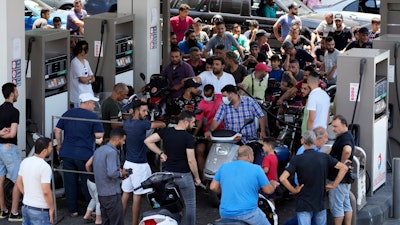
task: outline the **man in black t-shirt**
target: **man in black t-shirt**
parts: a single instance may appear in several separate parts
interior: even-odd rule
[[[313,148],[316,137],[314,131],[307,131],[303,133],[304,148],[305,150],[303,154],[295,156],[290,162],[280,177],[280,182],[291,192],[296,195],[296,206],[297,218],[300,224],[311,224],[311,220],[315,224],[326,224],[326,212],[324,200],[325,198],[325,189],[331,189],[336,187],[343,178],[347,170],[347,166],[327,154],[314,151]],[[334,168],[339,170],[339,172],[335,178],[333,183],[325,184],[327,176],[327,172],[329,168]],[[288,180],[289,176],[295,173],[297,173],[299,186],[293,187],[291,183]]]
[[[17,133],[20,113],[12,104],[17,101],[19,95],[15,84],[11,83],[7,83],[2,86],[2,91],[5,101],[0,107],[0,193],[4,193],[4,183],[6,175],[9,174],[10,179],[15,183],[18,176],[18,172],[21,161],[21,157],[18,150],[17,143]],[[14,185],[11,213],[6,207],[4,195],[1,195],[2,199],[0,199],[0,219],[8,218],[9,221],[14,222],[22,221],[22,217],[18,212],[18,205],[20,197],[20,193],[16,185]]]
[[[328,36],[330,36],[334,38],[335,44],[335,48],[340,51],[343,50],[352,39],[352,35],[351,30],[345,27],[344,26],[343,22],[343,18],[342,14],[338,13],[334,16],[336,27],[334,32],[329,32]]]
[[[350,202],[351,175],[350,173],[347,173],[340,184],[335,188],[329,191],[329,195],[330,207],[332,215],[334,219],[334,224],[341,224],[344,222],[345,225],[350,225],[352,218],[352,208]],[[329,153],[330,155],[343,163],[351,162],[353,160],[354,150],[355,143],[352,134],[348,130],[347,123],[346,119],[341,115],[336,115],[332,121],[332,127],[333,131],[336,135],[336,139]],[[331,169],[328,174],[328,179],[332,181],[339,171]]]
[[[198,186],[201,182],[198,171],[194,148],[194,140],[191,134],[186,131],[191,130],[195,123],[195,118],[194,113],[185,110],[180,114],[178,124],[174,127],[169,127],[161,130],[157,133],[153,134],[147,138],[146,138],[144,142],[150,150],[159,155],[161,162],[165,163],[164,171],[172,172],[176,175],[180,175],[180,178],[175,178],[174,180],[178,185],[182,194],[185,205],[185,212],[181,222],[184,224],[196,224],[196,204],[195,185]],[[163,140],[163,144],[164,152],[155,144],[162,139]]]

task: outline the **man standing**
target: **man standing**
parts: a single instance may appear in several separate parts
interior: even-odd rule
[[[268,63],[268,58],[265,54],[260,52],[260,48],[258,44],[259,43],[255,41],[250,43],[250,54],[246,55],[243,62],[243,65],[246,66],[248,71],[254,71],[254,69],[258,62],[259,63]]]
[[[22,224],[53,224],[54,206],[51,185],[52,171],[50,166],[44,159],[51,154],[53,147],[51,139],[44,137],[42,137],[35,141],[35,151],[34,156],[24,159],[21,164],[18,174],[18,178],[16,184],[23,195],[23,201],[22,212],[24,220]]]
[[[209,40],[209,38],[206,32],[202,30],[202,24],[203,22],[201,18],[197,17],[194,19],[194,23],[192,25],[195,32],[196,38],[197,41],[203,44],[204,47],[208,42]]]
[[[299,67],[300,69],[304,69],[306,65],[306,62],[313,63],[311,64],[316,64],[317,62],[312,55],[311,55],[306,51],[302,49],[296,49],[292,43],[288,41],[286,41],[282,44],[282,48],[284,51],[284,53],[282,57],[283,64],[283,68],[284,70],[288,70],[289,69],[289,65],[294,58],[298,61]]]
[[[190,65],[191,65],[195,75],[197,76],[198,75],[204,71],[205,71],[205,63],[202,59],[201,57],[202,53],[200,49],[197,47],[194,47],[190,48],[190,57],[188,61],[186,62]]]
[[[347,170],[347,166],[341,163],[334,158],[324,153],[320,153],[313,150],[313,146],[316,138],[313,131],[308,130],[303,135],[304,148],[305,150],[303,154],[295,156],[290,162],[280,177],[280,181],[291,193],[296,194],[296,208],[298,224],[302,225],[311,224],[325,225],[327,220],[326,215],[325,203],[324,202],[326,189],[331,189],[336,187],[343,178]],[[334,178],[334,182],[331,184],[325,184],[327,176],[327,170],[330,168],[334,168],[338,170],[338,174]],[[297,173],[299,185],[295,187],[288,181],[289,176],[295,173]]]
[[[114,128],[110,133],[110,139],[108,144],[102,146],[95,151],[93,162],[93,169],[100,203],[102,220],[102,224],[111,225],[123,225],[124,223],[123,212],[121,198],[121,187],[120,189],[121,179],[127,178],[130,175],[126,169],[120,170],[120,161],[118,153],[118,149],[125,143],[126,134],[122,128]]]
[[[327,79],[327,85],[332,85],[336,84],[337,72],[336,73],[337,65],[337,58],[339,54],[340,56],[340,51],[335,48],[335,44],[336,44],[335,40],[330,36],[329,35],[326,39],[326,47],[327,51],[325,52],[324,59],[324,64],[323,62],[320,74],[321,73],[325,75]]]
[[[280,85],[280,88],[282,92],[286,92],[287,91],[297,84],[300,81],[304,79],[304,70],[299,68],[299,61],[296,59],[294,59],[289,61],[288,69],[283,73],[282,78]],[[282,101],[284,100],[282,97]]]
[[[327,37],[329,33],[330,32],[334,32],[335,30],[335,25],[333,22],[333,13],[331,12],[326,12],[324,16],[325,18],[318,26],[314,32],[316,33],[317,41],[320,41],[321,39],[321,35],[319,34],[322,34],[322,37]]]
[[[170,22],[171,30],[176,34],[177,40],[178,43],[183,40],[184,36],[184,34],[194,22],[192,17],[188,16],[190,6],[186,4],[181,4],[179,8],[179,15],[170,18]]]
[[[182,55],[183,56],[181,57],[186,59],[190,57],[190,50],[192,47],[196,47],[200,49],[201,50],[203,49],[203,45],[199,42],[197,41],[195,33],[193,29],[188,29],[185,33],[185,39],[179,42],[178,45]]]
[[[308,100],[307,105],[308,114],[309,112],[307,123],[307,130],[311,130],[319,126],[326,128],[329,122],[330,104],[330,98],[326,92],[319,87],[319,81],[320,83],[319,75],[315,72],[311,72],[307,80],[307,82],[311,90]]]
[[[238,150],[238,160],[224,164],[219,168],[213,180],[210,185],[210,190],[211,190],[217,193],[222,193],[220,208],[220,214],[222,219],[233,219],[243,221],[251,225],[270,225],[270,224],[265,215],[258,207],[258,190],[261,189],[268,194],[272,194],[275,190],[277,185],[276,181],[269,181],[261,167],[253,164],[254,157],[252,149],[246,145],[242,145]]]
[[[241,132],[242,136],[241,142],[244,144],[249,143],[250,147],[252,147],[255,152],[255,163],[261,165],[262,162],[261,151],[262,146],[257,146],[257,143],[251,141],[258,140],[259,137],[262,138],[266,137],[266,130],[264,114],[261,108],[257,102],[253,99],[249,97],[245,96],[239,96],[236,87],[232,85],[226,85],[222,90],[222,97],[223,104],[218,110],[211,125],[210,126],[208,132],[206,132],[205,137],[210,136],[210,132],[214,131],[218,127],[221,122],[224,122],[225,129],[234,131],[239,132],[244,124],[245,120],[250,119],[258,119],[260,131],[260,135],[258,136],[255,122],[245,126]]]
[[[227,32],[226,31],[225,23],[222,21],[220,21],[216,23],[217,34],[212,37],[207,44],[203,52],[203,55],[206,56],[209,51],[212,50],[215,55],[217,45],[224,45],[225,47],[225,51],[230,51],[233,45],[237,49],[239,53],[241,58],[244,58],[244,54],[239,44],[231,33]]]
[[[337,187],[329,191],[329,195],[330,207],[332,215],[334,219],[334,225],[341,225],[342,223],[346,225],[350,225],[352,218],[352,208],[350,202],[350,191],[352,179],[350,173],[346,173],[345,177],[343,179]],[[329,153],[334,158],[343,163],[352,162],[353,159],[355,143],[352,134],[348,130],[347,123],[346,119],[341,115],[336,115],[332,121],[332,127],[333,131],[336,135],[336,139]],[[328,178],[331,182],[339,171],[335,169],[331,169],[328,174]]]
[[[301,23],[301,18],[297,16],[299,5],[295,2],[294,2],[288,6],[289,12],[289,13],[280,17],[279,18],[273,26],[273,31],[276,38],[276,39],[282,43],[286,38],[286,37],[289,33],[291,26],[293,20],[300,21],[300,25]],[[279,33],[279,28],[281,28],[281,36]]]
[[[339,14],[335,14],[334,19],[336,27],[334,31],[333,32],[329,32],[328,36],[329,36],[333,37],[335,44],[335,48],[340,51],[344,49],[351,40],[352,42],[352,37],[351,30],[345,27],[344,26],[343,22],[343,18],[342,14],[338,13]]]
[[[103,128],[101,122],[81,121],[86,119],[93,120],[99,120],[98,116],[93,111],[96,103],[99,99],[95,97],[90,93],[84,93],[79,95],[80,103],[80,107],[71,109],[61,116],[64,117],[76,118],[80,120],[74,120],[60,119],[57,124],[54,130],[55,137],[57,141],[57,151],[59,152],[59,156],[63,161],[63,169],[68,170],[86,171],[85,164],[88,159],[93,155],[95,148],[95,139],[101,139],[103,136]],[[65,186],[65,194],[68,208],[70,215],[74,217],[78,215],[78,176],[80,177],[82,190],[86,201],[89,202],[91,198],[87,186],[87,174],[78,174],[70,172],[64,172],[64,183],[69,184]],[[64,137],[62,142],[61,136],[63,130],[64,132]]]
[[[15,183],[18,176],[18,172],[21,161],[21,157],[17,145],[17,133],[20,113],[12,104],[17,101],[19,94],[15,84],[11,83],[7,83],[2,86],[2,91],[5,101],[0,107],[0,219],[8,218],[9,221],[22,221],[22,217],[18,212],[18,204],[20,197],[20,193],[17,186],[14,185],[12,197],[12,208],[10,213],[6,207],[4,196],[4,185],[5,177],[8,173],[11,180]]]
[[[151,170],[147,160],[147,156],[146,154],[147,150],[144,141],[146,137],[146,131],[150,129],[156,129],[163,128],[166,126],[164,122],[156,121],[151,122],[146,119],[148,112],[148,104],[139,100],[134,101],[132,107],[134,116],[124,121],[124,126],[123,126],[127,136],[126,141],[126,160],[123,166],[124,169],[132,169],[132,173],[136,175],[126,178],[122,183],[123,197],[122,195],[123,210],[126,211],[128,200],[131,192],[134,192],[132,211],[132,223],[137,225],[140,212],[141,196],[150,191],[141,189],[134,191],[134,188],[138,187],[145,180],[151,175]]]
[[[268,86],[268,73],[272,70],[269,66],[262,62],[259,63],[255,65],[255,71],[251,74],[245,77],[242,83],[245,87],[245,90],[249,92],[253,97],[263,100],[265,99],[265,92]]]
[[[170,54],[170,64],[166,66],[166,67],[161,73],[161,75],[165,77],[168,81],[169,87],[171,90],[171,96],[173,99],[177,98],[183,94],[184,90],[184,79],[190,77],[195,77],[194,72],[192,67],[187,63],[182,60],[182,58],[181,53],[179,48],[172,48]]]
[[[101,106],[102,120],[108,120],[112,122],[113,123],[105,123],[103,124],[104,132],[104,142],[107,143],[108,141],[109,136],[110,132],[113,128],[120,127],[123,125],[121,124],[116,123],[122,115],[120,108],[118,103],[122,101],[124,99],[128,98],[128,94],[129,90],[127,86],[123,83],[118,83],[114,85],[114,87],[111,96],[104,100]]]
[[[84,35],[84,18],[88,16],[86,10],[84,10],[82,5],[81,0],[74,0],[74,6],[70,11],[68,14],[67,19],[66,29],[69,30],[71,34],[78,35]]]
[[[156,133],[146,138],[144,142],[150,150],[160,156],[161,162],[165,162],[165,171],[172,172],[176,175],[180,176],[180,178],[175,178],[175,181],[178,185],[182,194],[185,205],[183,218],[182,219],[182,224],[189,225],[196,225],[196,202],[195,185],[197,186],[201,183],[198,171],[194,148],[194,141],[192,135],[186,131],[193,129],[195,122],[195,117],[193,113],[188,111],[184,111],[180,114],[178,123],[175,127],[171,127],[163,129]],[[155,144],[161,140],[163,141],[164,152]]]
[[[224,72],[225,65],[225,61],[223,58],[219,57],[214,57],[212,61],[212,71],[205,71],[200,74],[196,77],[194,78],[196,82],[200,83],[203,85],[199,89],[203,90],[205,85],[209,84],[213,85],[215,90],[214,94],[221,94],[221,89],[228,84],[235,85],[235,80],[233,76],[231,74]],[[204,92],[203,95],[204,97]]]

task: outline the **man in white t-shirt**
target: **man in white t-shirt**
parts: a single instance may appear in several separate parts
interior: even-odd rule
[[[53,224],[54,206],[52,192],[50,184],[52,177],[52,171],[50,166],[44,159],[50,155],[53,147],[51,139],[44,137],[40,137],[35,143],[35,150],[34,156],[24,159],[21,163],[16,184],[23,196],[23,207],[22,205],[23,224]]]
[[[313,128],[320,127],[326,128],[329,120],[330,104],[330,98],[326,92],[319,87],[319,75],[313,71],[308,77],[307,82],[311,90],[308,100],[307,107],[309,114],[307,122],[307,130],[312,130]]]
[[[225,61],[223,58],[219,57],[213,57],[212,71],[205,71],[201,73],[196,77],[194,78],[196,82],[202,83],[202,85],[198,88],[203,91],[204,86],[208,84],[210,84],[214,86],[214,93],[216,94],[220,94],[221,96],[221,89],[227,85],[230,84],[235,86],[236,84],[233,75],[225,72],[223,70],[225,66]],[[204,94],[202,94],[203,96],[204,98]]]

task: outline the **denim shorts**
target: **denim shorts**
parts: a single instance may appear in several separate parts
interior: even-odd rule
[[[0,144],[0,176],[6,176],[8,172],[8,174],[10,179],[11,180],[15,183],[16,182],[21,161],[21,158],[17,145],[11,144]]]
[[[351,184],[341,183],[335,188],[329,191],[329,198],[330,210],[332,214],[333,217],[343,217],[345,212],[352,212],[352,209],[350,201],[350,190]]]

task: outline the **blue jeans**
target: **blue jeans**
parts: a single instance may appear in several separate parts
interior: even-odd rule
[[[8,172],[10,178],[14,183],[16,182],[21,161],[21,157],[19,153],[17,145],[11,144],[0,144],[0,176],[6,176]]]
[[[50,225],[49,211],[42,211],[34,209],[30,209],[25,206],[22,206],[22,214],[23,218],[22,225]]]
[[[196,198],[195,187],[192,175],[189,171],[189,173],[182,173],[172,172],[176,175],[182,176],[182,178],[175,178],[174,180],[177,185],[178,185],[184,201],[185,206],[184,211],[183,217],[181,223],[183,225],[195,225],[196,223]]]
[[[69,212],[72,213],[78,212],[78,179],[80,176],[81,184],[81,189],[87,203],[91,200],[91,198],[87,186],[87,174],[81,174],[69,172],[64,172],[65,195],[66,199],[67,207]],[[86,171],[85,166],[86,161],[82,160],[78,160],[67,158],[63,158],[63,169],[69,170]]]
[[[319,212],[297,212],[297,216],[298,222],[299,225],[312,225],[310,224],[317,225],[326,225],[327,223],[327,221],[326,210],[323,210]]]
[[[246,222],[247,223],[250,225],[270,225],[269,221],[268,221],[264,212],[262,212],[262,210],[257,207],[256,210],[253,211],[249,213],[243,215],[231,217],[222,217],[222,219],[226,218],[228,219],[232,219]]]

